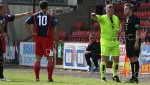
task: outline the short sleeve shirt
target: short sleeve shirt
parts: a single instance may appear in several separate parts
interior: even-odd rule
[[[134,42],[136,39],[136,30],[140,30],[140,20],[137,16],[133,15],[131,15],[127,20],[126,18],[126,23],[124,28],[125,32],[125,38],[126,42]]]
[[[38,30],[36,30],[37,36],[43,36],[45,36],[43,37],[50,35],[52,35],[52,27],[50,26],[54,26],[58,25],[58,20],[53,16],[52,16],[46,12],[40,11],[42,12],[39,12],[35,14],[34,14],[28,18],[25,22],[29,24],[31,24],[36,23],[36,27],[33,27]]]

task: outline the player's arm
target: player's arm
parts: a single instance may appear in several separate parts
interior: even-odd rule
[[[54,40],[56,44],[58,41],[58,28],[59,28],[57,24],[55,27],[54,25]]]
[[[85,54],[87,54],[91,53],[91,51],[87,51],[86,49]]]
[[[58,41],[58,32],[59,26],[58,21],[54,16],[52,19],[52,24],[54,27],[54,43],[57,43]]]
[[[0,25],[0,31],[2,34],[3,31],[3,27],[1,23]]]
[[[32,12],[26,12],[22,13],[13,15],[15,16],[15,19],[17,19],[24,16],[29,15],[31,15]]]
[[[30,27],[30,24],[26,23],[25,22],[25,26],[30,35],[32,36],[33,33]]]
[[[4,32],[4,36],[2,37],[6,37],[7,35],[7,28],[3,28]]]
[[[33,15],[29,17],[25,22],[25,26],[30,35],[33,36],[33,33],[30,27],[31,26],[29,25],[34,23],[34,16]]]
[[[135,24],[136,32],[136,36],[135,49],[138,49],[139,47],[139,42],[140,38],[139,40],[140,36],[140,19],[138,17],[135,21],[136,23]]]
[[[119,37],[119,36],[122,30],[123,30],[121,24],[120,19],[116,16],[118,18],[116,19],[118,24],[117,23],[117,28],[116,28],[118,35],[118,39]]]
[[[85,55],[91,53],[91,51],[89,50],[91,50],[89,46],[89,44],[85,51]]]
[[[122,31],[122,27],[119,17],[115,15],[115,17],[118,19],[116,19],[118,24],[117,28],[118,26],[117,30],[118,32]]]
[[[3,33],[2,31],[2,37],[5,38],[7,36],[7,32],[6,34],[2,29]]]
[[[5,35],[4,34],[3,26],[3,22],[4,21],[0,20],[0,28],[1,36]]]
[[[96,15],[96,13],[91,13],[91,18],[94,20],[99,22],[100,20],[100,15]],[[101,28],[100,31],[101,33]]]
[[[8,20],[8,22],[14,21],[14,20],[26,15],[31,15],[32,12],[24,12],[26,13],[22,13],[13,15],[6,15],[8,14],[5,15]]]
[[[122,28],[121,24],[120,24],[117,29],[118,35],[122,32],[123,28]]]

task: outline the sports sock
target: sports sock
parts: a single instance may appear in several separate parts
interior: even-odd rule
[[[135,78],[135,74],[134,76],[135,72],[135,67],[134,62],[131,62],[131,66],[132,74],[132,78]]]
[[[53,63],[52,61],[49,61],[47,65],[48,77],[49,81],[50,80],[52,79],[53,69],[54,68]]]
[[[0,78],[4,78],[3,73],[3,62],[0,62]]]
[[[36,61],[34,65],[34,70],[36,78],[37,79],[39,79],[40,69],[40,62],[38,62]]]
[[[113,77],[116,76],[117,76],[118,68],[118,66],[119,64],[115,62],[114,61],[112,65],[113,71]]]
[[[105,77],[106,66],[106,62],[101,61],[100,66],[100,72],[101,78]]]
[[[135,75],[133,75],[137,78],[138,78],[139,72],[139,61],[135,61],[137,62],[134,62],[135,66]]]

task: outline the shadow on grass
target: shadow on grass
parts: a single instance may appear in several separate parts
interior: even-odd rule
[[[20,82],[25,83],[35,83],[35,81],[30,79],[12,79],[11,83],[12,82],[19,82],[22,83]]]
[[[76,83],[77,82],[70,83],[66,81],[67,82],[63,81],[65,82],[59,81],[49,82],[42,80],[38,82],[33,81],[35,80],[29,79],[14,79],[10,82],[19,83],[42,83],[40,84],[45,83],[51,83],[55,84],[53,83],[57,84],[68,85],[84,85],[86,84]]]
[[[58,84],[56,83],[60,84],[65,85],[63,84],[68,85],[86,85],[84,84],[78,83],[72,82],[74,83],[64,82],[54,81],[54,83]]]

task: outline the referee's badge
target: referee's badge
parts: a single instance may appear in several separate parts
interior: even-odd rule
[[[127,17],[125,26],[126,30],[127,30],[127,29],[129,18],[128,19]]]
[[[125,24],[125,28],[127,31],[128,27],[128,23]]]

